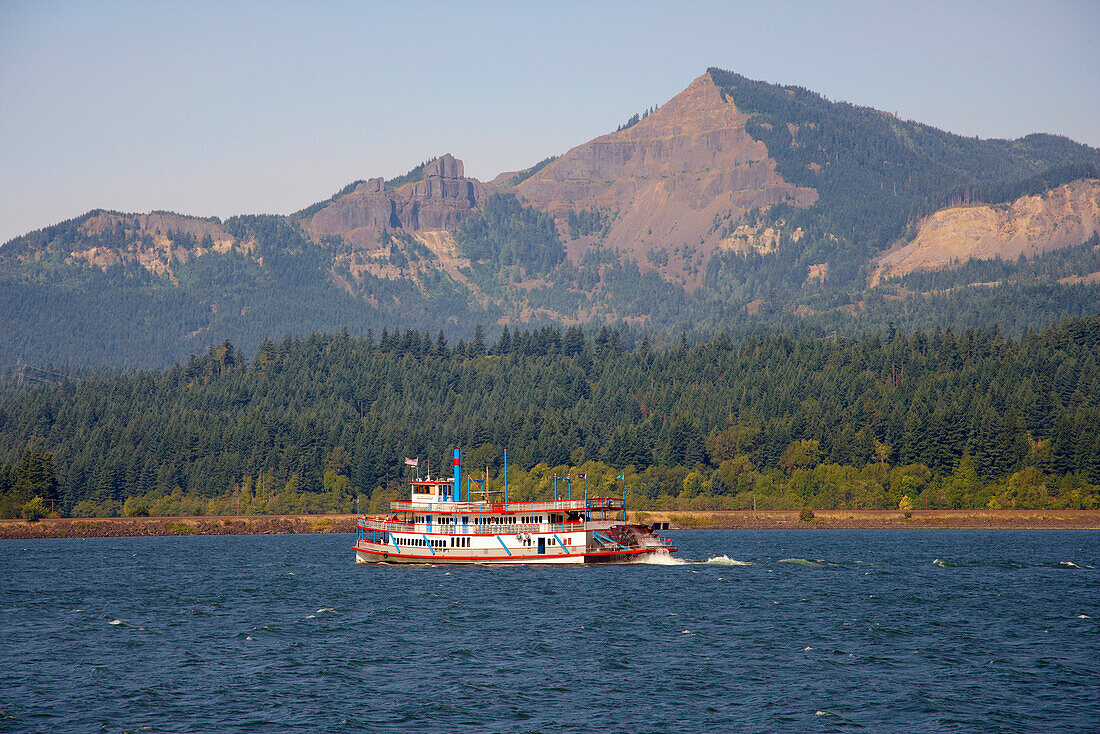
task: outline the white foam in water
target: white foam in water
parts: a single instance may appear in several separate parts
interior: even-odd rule
[[[637,563],[649,565],[669,565],[671,566],[688,564],[689,562],[679,558],[674,557],[668,554],[647,554],[646,556],[638,560]]]
[[[741,566],[754,565],[753,563],[729,558],[728,555],[723,554],[719,556],[715,556],[708,559],[703,563],[717,565],[728,565]]]
[[[336,612],[336,609],[332,608],[319,608],[316,613]]]
[[[115,619],[108,623],[111,625],[116,626],[125,625],[123,624],[125,623],[118,619]]]
[[[662,554],[660,555],[651,555],[640,559],[636,562],[641,564],[678,566],[683,565],[728,565],[741,566],[754,565],[753,563],[731,559],[727,555],[713,556],[705,560],[688,560]]]
[[[804,649],[804,651],[812,651],[815,649],[810,646],[806,646]]]
[[[1079,619],[1091,619],[1090,615],[1080,614],[1076,616]]]
[[[1072,562],[1065,561],[1058,564],[1058,565],[1063,567],[1072,568],[1080,568],[1080,566]]]

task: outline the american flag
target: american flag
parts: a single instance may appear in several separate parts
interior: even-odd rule
[[[404,460],[405,465],[410,466],[418,466],[418,458],[413,458],[405,457]]]

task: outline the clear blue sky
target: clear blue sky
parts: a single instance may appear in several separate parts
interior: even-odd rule
[[[325,198],[354,179],[401,174],[427,157],[449,151],[465,161],[467,174],[483,179],[526,166],[608,131],[650,105],[664,103],[712,65],[771,82],[804,86],[832,98],[870,106],[966,135],[1009,138],[1044,130],[1100,147],[1100,2],[544,2],[180,2],[0,2],[0,241],[99,207],[137,212],[163,208],[189,214],[288,213]]]

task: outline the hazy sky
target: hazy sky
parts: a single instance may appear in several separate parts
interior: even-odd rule
[[[428,157],[449,151],[465,161],[467,174],[486,180],[502,171],[520,169],[611,130],[634,113],[668,100],[712,65],[758,79],[807,87],[828,97],[878,108],[966,135],[1015,137],[1036,131],[1059,133],[1100,148],[1100,2],[646,2],[311,2],[0,2],[0,241],[99,208],[135,211],[166,209],[189,214],[288,213],[327,197],[353,179],[401,174]]]

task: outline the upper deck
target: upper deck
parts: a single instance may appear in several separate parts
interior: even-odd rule
[[[506,514],[559,511],[603,511],[607,510],[620,511],[624,509],[624,502],[619,498],[590,497],[586,499],[545,500],[524,502],[501,502],[473,501],[475,502],[401,500],[390,501],[390,513],[423,512],[446,514],[479,515],[486,514]]]
[[[391,501],[390,515],[383,517],[360,516],[358,524],[362,529],[449,535],[480,535],[511,534],[527,532],[564,532],[605,527],[625,520],[624,504],[620,498],[591,497],[576,499],[497,503],[491,502],[435,502]]]

